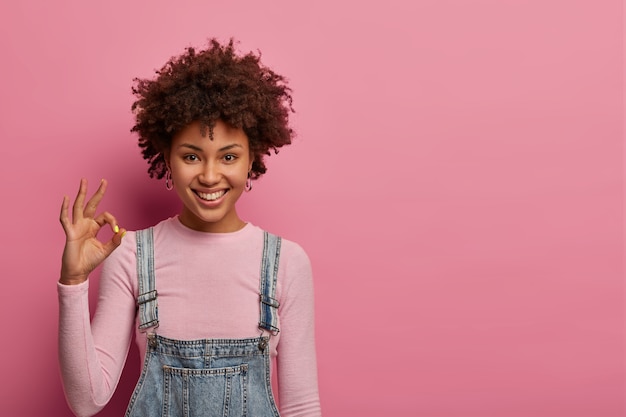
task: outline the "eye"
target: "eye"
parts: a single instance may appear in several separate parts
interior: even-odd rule
[[[227,162],[234,162],[237,158],[237,156],[233,154],[227,154],[222,158]]]
[[[195,162],[199,160],[198,156],[194,154],[188,154],[183,156],[183,159],[188,162]]]

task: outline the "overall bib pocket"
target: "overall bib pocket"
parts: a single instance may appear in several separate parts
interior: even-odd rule
[[[163,417],[212,417],[245,416],[247,415],[248,367],[246,363],[235,367],[194,369],[163,366]]]

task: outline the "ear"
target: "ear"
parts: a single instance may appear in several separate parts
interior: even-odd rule
[[[251,171],[253,164],[254,160],[254,156],[251,151],[250,154],[250,158],[248,159],[250,159],[248,168],[248,172],[252,172]]]
[[[167,149],[162,152],[163,158],[165,162],[167,169],[170,170],[170,151],[171,150]]]

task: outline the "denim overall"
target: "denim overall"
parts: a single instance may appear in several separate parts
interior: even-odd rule
[[[147,350],[142,372],[126,412],[125,417],[224,417],[229,416],[280,417],[271,391],[270,374],[270,336],[277,333],[277,309],[279,305],[275,295],[281,241],[279,237],[265,232],[260,279],[260,336],[255,338],[231,339],[172,340],[156,334],[155,330],[158,326],[157,297],[155,282],[153,248],[153,229],[137,231],[137,268],[139,283],[138,305],[140,322],[139,329],[147,334]],[[269,336],[263,336],[264,331],[269,332]]]

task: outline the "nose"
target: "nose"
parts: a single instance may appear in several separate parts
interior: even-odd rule
[[[203,166],[198,178],[201,183],[208,186],[216,184],[221,180],[221,172],[219,164],[214,162],[206,162]]]

